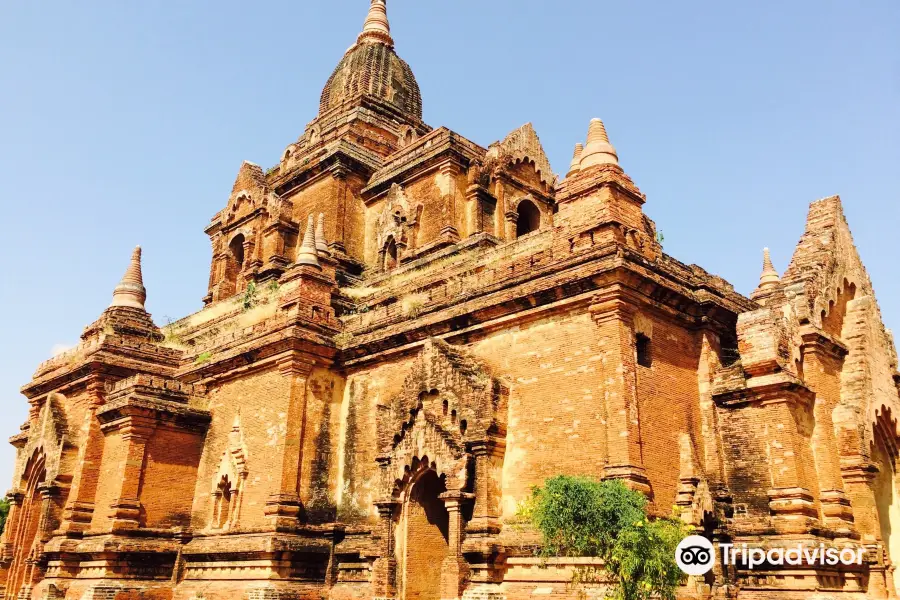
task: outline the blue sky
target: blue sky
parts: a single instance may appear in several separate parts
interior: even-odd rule
[[[783,272],[802,230],[809,201],[840,193],[858,247],[874,284],[888,327],[900,327],[900,280],[897,276],[900,169],[900,3],[895,0],[758,2],[629,2],[509,0],[388,1],[389,15],[399,54],[411,64],[422,89],[426,123],[447,126],[484,146],[531,120],[557,172],[565,172],[575,142],[584,140],[590,117],[603,117],[624,168],[648,197],[645,209],[664,234],[667,253],[727,278],[745,295],[755,287],[761,267],[761,248],[769,245],[777,268]],[[321,86],[361,28],[368,2],[220,1],[65,2],[6,2],[0,11],[0,174],[3,182],[0,247],[0,321],[4,335],[0,365],[1,438],[14,434],[27,415],[27,402],[17,391],[54,347],[75,344],[82,330],[104,310],[135,244],[143,245],[148,307],[159,324],[197,310],[206,291],[211,247],[202,229],[226,201],[242,159],[270,167],[316,114]],[[0,443],[0,490],[9,487],[14,451]]]

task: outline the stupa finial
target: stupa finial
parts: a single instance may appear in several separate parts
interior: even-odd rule
[[[763,255],[764,253],[763,268],[758,289],[761,290],[772,288],[780,283],[780,277],[772,262],[769,248],[764,248]]]
[[[390,34],[390,26],[387,15],[386,0],[371,0],[370,8],[366,19],[364,23],[363,30],[358,39],[358,43],[368,40],[377,41],[393,46],[394,42]]]
[[[583,170],[590,167],[603,164],[614,164],[618,165],[618,157],[615,149],[610,143],[607,132],[603,123],[599,118],[591,119],[587,140],[587,144],[582,153],[579,167]]]
[[[581,157],[584,150],[584,145],[581,143],[577,143],[575,147],[572,160],[567,175],[568,176],[580,171],[580,167]]]
[[[145,310],[146,290],[143,284],[141,264],[141,249],[139,245],[134,250],[131,257],[130,263],[120,283],[114,289],[111,307],[130,307]]]
[[[325,237],[325,217],[324,213],[319,213],[315,233],[315,243],[318,254],[325,257],[330,256],[330,252]]]
[[[306,265],[321,268],[317,254],[315,235],[315,222],[314,217],[311,213],[308,218],[306,230],[300,247],[297,254],[296,264],[301,265]]]

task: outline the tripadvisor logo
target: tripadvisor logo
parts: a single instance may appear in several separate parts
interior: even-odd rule
[[[675,556],[678,567],[686,574],[696,576],[703,575],[711,570],[715,561],[715,551],[711,542],[703,536],[692,535],[685,538],[680,542],[676,549]]]
[[[817,547],[804,546],[800,544],[789,548],[780,547],[765,549],[742,544],[738,546],[729,543],[718,545],[724,565],[738,565],[751,570],[761,565],[776,566],[788,565],[793,566],[809,565],[813,566],[862,565],[865,548],[857,547],[834,548],[821,544]],[[716,559],[716,552],[711,542],[705,537],[695,535],[684,538],[678,545],[675,552],[676,563],[684,573],[695,576],[704,575],[712,569]]]

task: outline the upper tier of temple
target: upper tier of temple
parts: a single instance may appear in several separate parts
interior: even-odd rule
[[[328,80],[321,94],[320,115],[336,108],[344,107],[365,95],[370,95],[384,100],[398,110],[422,120],[422,101],[418,84],[409,65],[396,54],[387,16],[385,0],[372,0],[371,8],[357,42],[349,48]]]

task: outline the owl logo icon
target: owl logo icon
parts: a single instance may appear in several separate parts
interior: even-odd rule
[[[686,537],[678,545],[675,552],[675,557],[677,565],[684,573],[695,576],[704,575],[712,569],[715,561],[715,551],[711,542],[702,536],[695,535]]]

